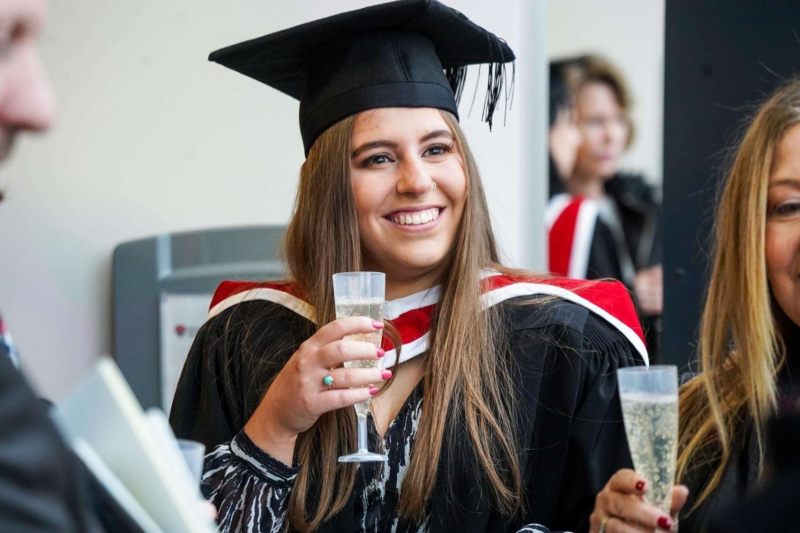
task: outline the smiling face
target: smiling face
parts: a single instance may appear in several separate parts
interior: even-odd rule
[[[449,257],[463,213],[467,195],[467,182],[463,162],[454,137],[440,111],[430,108],[381,108],[363,112],[356,117],[352,134],[350,172],[357,213],[364,265],[365,269],[385,272],[387,276],[387,297],[397,297],[430,287],[437,282]]]
[[[785,133],[776,147],[769,180],[766,231],[766,262],[769,281],[775,298],[782,309],[795,324],[800,325],[800,125],[795,125]]]
[[[574,171],[577,176],[586,179],[602,179],[612,177],[618,170],[619,162],[628,141],[629,131],[624,112],[612,89],[608,84],[600,82],[588,82],[579,89],[576,96],[576,111],[578,126],[582,139],[577,154]]]

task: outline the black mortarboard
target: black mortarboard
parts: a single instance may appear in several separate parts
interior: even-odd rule
[[[314,21],[224,48],[211,53],[209,59],[271,86],[300,101],[300,127],[306,154],[317,137],[326,129],[343,118],[368,109],[383,107],[432,107],[447,110],[457,116],[457,104],[463,85],[467,65],[489,63],[488,84],[483,116],[491,127],[494,110],[501,93],[505,74],[504,63],[514,60],[514,54],[504,41],[472,22],[459,12],[434,0],[402,0],[352,11]]]

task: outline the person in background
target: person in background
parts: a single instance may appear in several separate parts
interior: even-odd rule
[[[215,51],[209,58],[300,99],[300,128],[306,152],[295,207],[285,238],[285,255],[290,279],[279,282],[225,282],[217,289],[208,317],[190,350],[169,416],[177,436],[202,441],[210,449],[201,486],[217,507],[221,530],[421,531],[544,531],[552,529],[586,531],[596,492],[615,469],[630,464],[616,387],[616,368],[644,363],[646,353],[635,311],[625,288],[617,281],[590,282],[536,277],[499,264],[481,179],[458,120],[457,100],[468,64],[489,63],[491,87],[485,105],[488,123],[504,89],[504,65],[515,57],[504,41],[440,2],[420,0],[383,4],[311,22]],[[386,273],[386,323],[355,317],[335,319],[331,274],[357,270]],[[339,464],[337,458],[355,449],[355,414],[351,405],[371,398],[370,448],[387,452],[387,463]],[[381,347],[347,337],[384,330],[390,340]],[[382,361],[382,368],[343,368],[343,363],[360,360]],[[641,517],[652,528],[671,519],[660,512]]]
[[[0,316],[0,532],[54,532],[99,533],[106,531],[117,533],[142,531],[72,452],[51,419],[47,402],[39,398],[19,369],[19,356],[13,344],[11,335]],[[45,0],[0,0],[0,165],[6,161],[18,136],[23,133],[43,132],[52,125],[55,114],[55,104],[47,77],[36,48],[37,42],[47,17]],[[203,501],[198,507],[198,513],[213,514],[215,509]],[[0,203],[3,199],[2,183],[0,184]],[[3,260],[13,260],[3,255]]]
[[[688,486],[692,494],[681,518],[680,531],[720,531],[719,524],[736,524],[726,531],[798,531],[796,489],[798,481],[797,414],[800,403],[800,175],[800,80],[791,80],[778,89],[760,107],[749,122],[733,156],[723,184],[716,211],[713,265],[701,321],[698,351],[699,374],[683,385],[680,392],[680,432],[676,477]],[[605,494],[609,499],[622,498],[633,488],[623,481],[631,472],[622,470],[610,481]],[[767,429],[772,418],[786,414],[789,418],[773,430],[774,435],[795,440],[769,442]],[[607,519],[607,526],[630,518],[641,509],[631,506]],[[758,495],[759,487],[769,481],[769,470],[776,478],[768,498]],[[781,462],[769,469],[766,459],[775,450]],[[770,516],[742,515],[743,510],[771,512]],[[742,525],[759,524],[749,530]],[[755,493],[756,499],[745,502]]]
[[[0,317],[0,531],[95,531],[98,527],[90,511],[88,487],[80,468],[49,417],[46,405],[38,399],[27,381],[17,368],[18,358],[9,333]],[[55,107],[49,84],[36,49],[37,40],[46,19],[46,6],[43,0],[0,0],[0,161],[6,161],[19,134],[26,132],[40,132],[48,129],[54,119]]]
[[[586,279],[613,278],[620,280],[634,292],[636,304],[645,316],[644,324],[651,356],[658,359],[660,320],[663,306],[662,275],[659,229],[659,206],[656,190],[640,175],[620,172],[620,159],[633,140],[634,127],[630,117],[631,98],[623,77],[613,65],[599,56],[589,55],[551,63],[550,152],[550,199],[546,215],[549,246],[549,270],[554,274]]]

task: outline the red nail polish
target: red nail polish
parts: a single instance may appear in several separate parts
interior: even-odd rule
[[[372,323],[373,327],[376,329],[383,329],[384,327],[384,323],[381,321],[374,320]]]
[[[671,519],[665,516],[663,516],[658,519],[657,524],[660,529],[667,530],[671,530],[673,525]]]
[[[369,389],[369,394],[373,396],[378,393],[379,389],[378,387],[372,386]]]
[[[645,482],[642,480],[641,480],[637,482],[635,486],[636,490],[640,492],[643,492],[645,487]]]
[[[381,376],[383,380],[387,380],[391,378],[392,376],[392,371],[390,370],[383,370],[381,374]]]
[[[381,348],[377,348],[377,349],[376,353],[378,358],[381,358],[385,356],[385,350],[384,350]]]

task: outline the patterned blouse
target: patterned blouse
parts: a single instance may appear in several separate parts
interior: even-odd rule
[[[241,430],[229,444],[221,445],[207,455],[202,483],[203,494],[218,508],[217,522],[221,531],[252,531],[276,533],[283,531],[291,490],[298,471],[298,464],[290,467],[258,448]],[[422,402],[421,383],[407,399],[398,415],[390,424],[383,439],[378,435],[370,416],[368,422],[371,449],[384,451],[388,456],[387,463],[369,462],[360,464],[355,489],[356,500],[355,515],[361,517],[358,532],[398,532],[427,531],[427,519],[420,524],[412,524],[400,517],[397,512],[400,490],[408,465],[418,426]],[[546,527],[536,524],[529,524],[520,529],[518,533],[551,533]]]
[[[218,524],[223,531],[251,531],[276,532],[283,531],[291,489],[298,470],[297,465],[290,467],[262,451],[241,430],[229,445],[220,445],[207,456],[202,484],[204,493],[218,508]],[[370,417],[368,422],[371,450],[383,450],[388,456],[388,462],[372,462],[360,464],[354,490],[356,495],[356,515],[361,517],[360,531],[425,531],[425,525],[409,524],[396,513],[400,487],[406,473],[421,411],[421,386],[417,386],[388,428],[382,442]],[[248,486],[243,492],[241,486]]]

